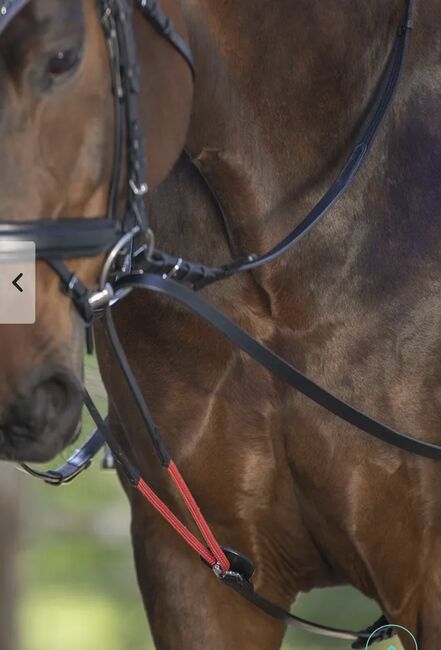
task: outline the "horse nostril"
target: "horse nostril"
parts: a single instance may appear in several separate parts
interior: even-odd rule
[[[43,381],[36,386],[28,398],[28,404],[30,404],[30,418],[32,422],[32,427],[37,430],[44,430],[45,428],[52,427],[56,421],[69,405],[69,399],[71,390],[71,386],[66,382],[64,377],[59,376],[55,376],[51,378]]]
[[[77,434],[80,420],[83,395],[81,384],[68,369],[56,366],[31,371],[18,387],[15,400],[9,407],[0,421],[0,457],[28,462],[46,462],[62,450]]]
[[[78,417],[78,413],[82,401],[81,386],[67,369],[59,367],[53,367],[31,372],[19,388],[17,398],[9,413],[7,433],[17,437],[41,436],[56,428],[71,428],[71,420]]]

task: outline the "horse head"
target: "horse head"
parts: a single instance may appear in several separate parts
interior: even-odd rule
[[[71,441],[78,431],[82,401],[82,356],[84,336],[84,323],[68,296],[60,290],[60,277],[54,270],[56,251],[52,250],[50,263],[38,255],[40,226],[53,227],[64,224],[57,232],[59,245],[64,247],[76,240],[76,226],[84,230],[82,246],[87,245],[88,230],[83,225],[103,224],[108,216],[117,220],[124,211],[127,199],[125,163],[129,156],[122,136],[120,152],[114,134],[123,127],[118,123],[114,52],[108,50],[112,11],[124,11],[131,22],[131,12],[125,1],[67,0],[3,0],[0,4],[0,169],[0,222],[19,227],[31,223],[31,239],[37,239],[36,298],[36,319],[34,325],[0,325],[2,352],[0,387],[0,458],[43,462],[52,457]],[[191,75],[185,63],[149,23],[136,13],[133,24],[141,67],[139,96],[140,120],[146,143],[146,181],[152,188],[167,174],[182,149],[188,125],[192,95]],[[63,270],[89,290],[96,288],[105,250],[81,255],[81,246],[63,263]],[[185,35],[183,20],[175,0],[169,0],[163,5],[179,31]],[[115,189],[115,166],[120,155],[123,170]]]

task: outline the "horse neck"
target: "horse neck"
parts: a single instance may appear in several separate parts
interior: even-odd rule
[[[404,0],[391,0],[387,3],[361,0],[325,3],[315,0],[294,3],[290,0],[269,4],[267,12],[253,1],[209,3],[204,0],[188,2],[183,1],[198,67],[193,117],[188,143],[220,197],[239,240],[238,246],[245,251],[263,251],[285,235],[320,196],[335,177],[350,151],[385,67],[404,8]],[[430,13],[426,7],[417,7],[417,25],[425,30],[429,28]],[[404,83],[408,83],[411,71],[422,57],[411,54]],[[391,124],[390,120],[383,131],[375,156],[387,143],[384,133]],[[427,48],[426,57],[438,55]],[[441,12],[434,6],[432,14]]]

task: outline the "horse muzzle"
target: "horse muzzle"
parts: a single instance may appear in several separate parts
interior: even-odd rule
[[[19,385],[13,401],[0,417],[0,459],[24,462],[46,462],[56,455],[75,438],[79,430],[83,397],[81,385],[73,373],[64,367],[53,366],[32,371]]]

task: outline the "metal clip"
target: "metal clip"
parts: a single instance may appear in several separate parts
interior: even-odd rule
[[[181,268],[184,261],[182,258],[178,258],[178,259],[174,266],[169,273],[164,273],[162,276],[163,279],[173,279]]]
[[[254,567],[251,561],[244,555],[230,548],[222,547],[222,549],[230,563],[230,567],[228,571],[223,571],[218,561],[212,568],[212,570],[218,579],[227,582],[246,585],[252,589],[251,579],[254,572]]]
[[[147,194],[149,189],[148,184],[144,182],[142,183],[138,186],[133,179],[130,179],[129,182],[130,187],[134,195],[138,197],[141,197]]]
[[[100,309],[108,305],[114,296],[114,292],[112,286],[108,282],[102,290],[98,290],[91,294],[88,299],[89,304],[91,308],[95,310]]]

